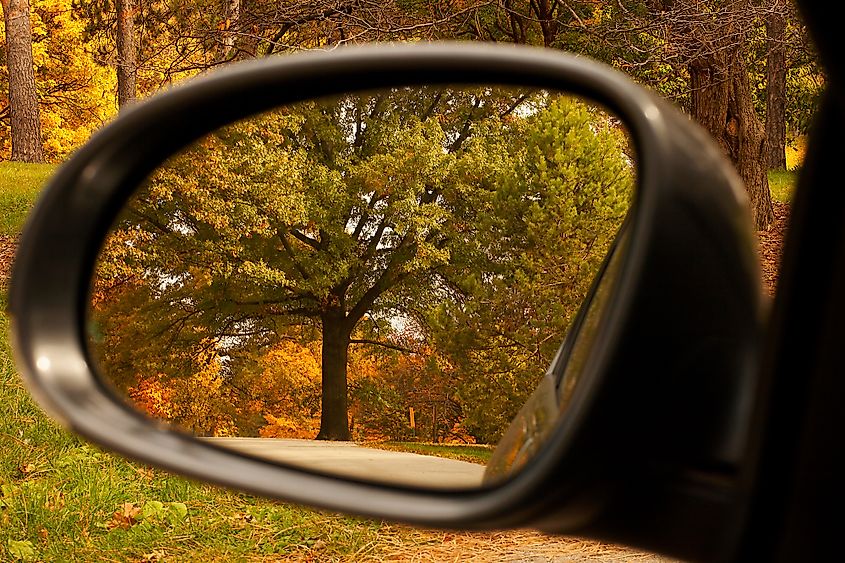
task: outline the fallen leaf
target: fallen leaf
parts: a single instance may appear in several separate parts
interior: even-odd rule
[[[48,510],[53,510],[60,509],[65,507],[65,497],[64,493],[60,491],[55,495],[48,498],[43,507]]]
[[[230,518],[236,522],[245,523],[251,523],[255,517],[247,513],[236,513]]]
[[[131,467],[138,475],[144,479],[148,480],[152,480],[154,476],[154,472],[151,468],[143,467],[137,468],[139,467]]]
[[[124,503],[119,510],[114,512],[110,521],[106,523],[106,527],[109,531],[115,528],[127,529],[134,525],[138,522],[137,517],[142,509],[133,503]]]
[[[34,464],[30,463],[22,464],[18,465],[18,470],[22,475],[27,476],[35,472],[37,468]]]
[[[327,544],[324,540],[318,540],[312,545],[312,549],[317,550],[325,548]]]
[[[157,550],[150,553],[142,555],[141,562],[146,563],[152,563],[156,562],[163,561],[166,556],[165,551],[161,550]]]
[[[155,520],[165,515],[166,511],[163,502],[153,500],[145,502],[137,518],[139,520]]]
[[[171,502],[168,506],[168,519],[174,524],[186,518],[188,513],[188,508],[184,503],[178,502]]]
[[[36,559],[36,553],[34,545],[30,541],[26,540],[19,541],[9,539],[7,545],[7,549],[9,554],[13,559],[23,561],[32,561]]]

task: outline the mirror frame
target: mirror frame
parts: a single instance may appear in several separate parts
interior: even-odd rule
[[[550,50],[490,44],[438,43],[362,46],[240,63],[180,85],[133,107],[91,138],[53,177],[27,223],[14,265],[10,296],[14,349],[23,378],[41,405],[70,429],[116,452],[181,474],[265,496],[333,510],[436,527],[488,529],[530,525],[554,532],[571,531],[680,555],[719,550],[734,533],[735,519],[713,522],[710,537],[694,528],[667,539],[667,524],[675,531],[705,515],[727,514],[744,488],[724,467],[739,467],[755,385],[755,362],[762,316],[757,264],[745,193],[735,173],[708,136],[677,110],[616,71],[587,59]],[[440,491],[377,484],[317,474],[224,450],[168,429],[118,402],[97,376],[87,349],[85,323],[90,286],[97,253],[122,205],[155,167],[197,138],[233,121],[287,103],[355,91],[422,84],[527,86],[571,93],[601,104],[625,122],[638,156],[637,192],[626,223],[627,247],[612,296],[571,407],[541,453],[513,478],[486,490]],[[663,433],[658,418],[631,419],[631,401],[640,409],[660,408],[669,398],[687,406],[685,392],[703,387],[699,376],[677,377],[679,357],[660,365],[662,346],[675,356],[693,347],[698,334],[724,342],[717,376],[703,385],[707,394],[705,419],[682,415],[677,427]],[[624,366],[655,366],[644,384],[635,387]],[[607,451],[618,446],[628,453],[633,439],[641,449],[611,468]],[[632,528],[629,513],[644,498],[651,499],[635,513]],[[680,302],[690,318],[675,319]],[[694,339],[684,347],[677,334]],[[706,320],[716,309],[721,319]],[[687,249],[685,260],[676,247]]]

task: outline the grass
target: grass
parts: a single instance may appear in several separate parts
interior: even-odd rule
[[[28,164],[12,162],[0,162],[0,235],[15,235],[19,233],[25,220],[44,184],[57,167],[52,164]]]
[[[420,454],[453,459],[485,465],[489,460],[493,452],[493,447],[485,445],[471,445],[441,444],[410,442],[376,442],[362,444],[367,447]]]
[[[769,171],[768,176],[770,189],[773,200],[782,203],[790,203],[794,193],[798,172],[803,161],[806,150],[806,138],[802,136],[795,139],[786,147],[786,164],[787,170],[775,170]]]
[[[784,203],[791,202],[794,191],[798,173],[797,170],[773,170],[768,172],[769,181],[769,185],[773,200]]]

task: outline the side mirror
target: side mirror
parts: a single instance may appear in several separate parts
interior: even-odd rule
[[[240,64],[141,103],[98,134],[58,172],[31,217],[19,245],[10,298],[18,363],[34,395],[49,412],[85,437],[125,455],[187,475],[259,494],[329,509],[438,527],[485,528],[532,526],[555,532],[577,532],[685,557],[710,557],[731,542],[735,522],[726,517],[743,497],[742,471],[754,394],[761,311],[758,270],[744,193],[733,171],[707,136],[676,110],[616,72],[586,60],[541,50],[487,45],[431,44],[363,47]],[[612,157],[636,166],[636,187],[628,213],[606,212],[619,220],[604,244],[609,250],[571,323],[546,378],[506,432],[481,487],[436,487],[329,469],[287,458],[273,461],[211,443],[142,413],[126,399],[145,373],[172,378],[197,362],[197,348],[176,348],[184,340],[213,354],[214,378],[231,382],[269,341],[261,340],[247,356],[240,347],[256,334],[293,337],[285,314],[315,305],[323,327],[345,299],[325,290],[314,278],[292,259],[284,237],[276,241],[291,270],[239,255],[223,238],[203,234],[251,217],[250,232],[236,235],[255,247],[299,224],[298,242],[318,252],[324,240],[337,261],[323,261],[315,271],[341,285],[354,253],[346,235],[368,233],[373,252],[398,248],[414,232],[413,256],[394,272],[388,263],[369,262],[374,288],[385,271],[399,277],[440,264],[466,268],[457,258],[497,264],[517,251],[507,245],[495,256],[480,229],[448,254],[439,220],[458,226],[480,206],[459,189],[470,178],[495,190],[496,175],[482,175],[484,158],[514,157],[499,168],[512,174],[523,152],[479,150],[447,178],[441,165],[425,168],[438,177],[406,183],[410,196],[392,206],[393,241],[374,236],[382,226],[362,219],[380,191],[393,194],[410,165],[400,159],[390,162],[382,144],[367,154],[353,149],[356,132],[383,123],[414,123],[417,145],[393,130],[382,135],[395,153],[431,164],[447,158],[462,129],[448,122],[456,101],[428,122],[412,110],[362,124],[362,109],[376,113],[385,96],[408,104],[469,98],[469,108],[512,107],[507,131],[517,130],[564,92],[606,108],[613,117],[591,121],[593,129],[609,124],[627,129],[634,149]],[[305,178],[293,159],[309,157],[308,146],[359,166],[329,169]],[[322,412],[344,413],[342,422],[320,424],[321,437],[344,439],[345,409],[331,407],[323,395]],[[513,191],[515,200],[540,205],[555,178],[539,174],[541,193]],[[141,284],[130,299],[108,282],[120,280],[124,265]],[[323,224],[330,201],[345,201],[334,238]],[[289,140],[304,131],[299,149],[266,156],[240,149],[291,147]],[[247,213],[238,207],[240,183],[267,187],[266,192],[251,192]],[[255,299],[257,279],[272,280],[285,291]],[[225,175],[208,175],[202,159],[229,158]],[[414,293],[394,292],[395,311],[410,311]],[[215,306],[198,308],[199,289],[222,281],[226,288],[202,294]],[[370,329],[406,323],[407,317],[373,317]],[[154,358],[144,346],[163,334],[172,337]],[[536,160],[552,162],[548,140],[539,139]],[[273,324],[243,313],[247,307],[273,312]],[[331,100],[306,112],[286,110],[316,100]],[[302,124],[317,123],[336,132],[326,137]],[[455,123],[481,131],[487,125],[473,118]],[[238,122],[259,125],[230,129],[226,137],[214,132]],[[485,269],[480,284],[507,278]],[[572,214],[597,206],[572,201]],[[217,220],[200,209],[200,199],[210,203]],[[402,215],[426,202],[426,215]],[[192,263],[207,250],[220,258]],[[703,521],[713,529],[711,534],[694,533]],[[427,287],[445,297],[453,286]],[[223,138],[228,144],[215,153],[209,147]],[[371,187],[389,178],[393,187]]]

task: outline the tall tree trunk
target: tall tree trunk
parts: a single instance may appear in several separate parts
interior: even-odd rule
[[[350,336],[346,321],[341,311],[324,314],[322,318],[322,371],[321,424],[319,432],[316,438],[320,440],[336,440],[345,441],[350,439],[348,420],[347,381],[347,365]]]
[[[8,72],[12,151],[10,160],[25,162],[44,162],[40,117],[36,87],[34,65],[32,51],[32,37],[29,0],[1,0],[6,30],[6,53]]]
[[[757,116],[754,106],[750,82],[743,53],[735,62],[732,80],[733,94],[729,110],[730,118],[737,123],[736,129],[726,128],[730,141],[732,159],[735,163],[740,176],[743,180],[750,199],[753,220],[756,230],[767,230],[774,219],[771,195],[768,180],[768,168],[767,163],[768,147],[764,126]]]
[[[241,4],[241,0],[226,0],[226,9],[225,20],[223,23],[221,46],[218,53],[217,58],[220,62],[230,60],[234,58],[236,33],[239,23]]]
[[[768,183],[765,134],[764,127],[755,113],[744,53],[740,51],[727,53],[719,61],[709,60],[695,61],[688,66],[691,90],[691,115],[713,135],[737,169],[750,198],[754,223],[757,230],[766,230],[773,219],[771,197]]]
[[[117,74],[118,96],[118,107],[122,109],[136,100],[137,74],[137,60],[134,28],[135,0],[117,0],[116,6],[117,10]]]
[[[786,169],[785,148],[786,128],[785,121],[786,83],[787,71],[785,61],[785,47],[784,43],[786,24],[785,16],[781,13],[772,12],[766,19],[766,23],[768,50],[766,71],[767,79],[766,101],[767,105],[766,122],[766,138],[768,146],[768,153],[767,164],[770,169]]]

